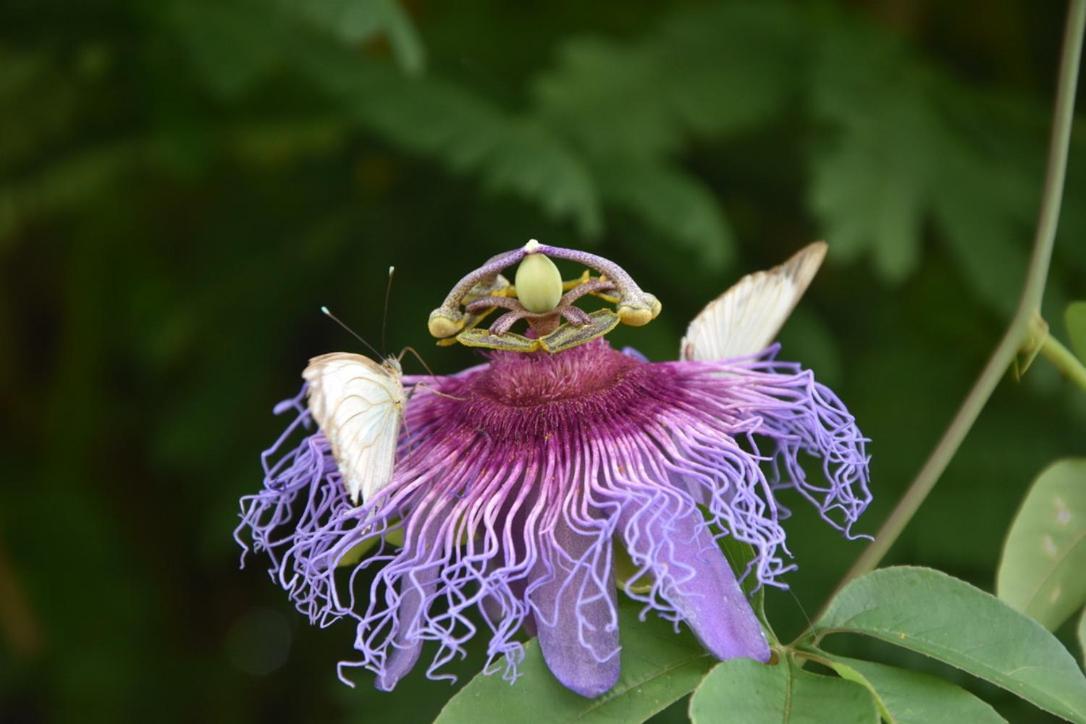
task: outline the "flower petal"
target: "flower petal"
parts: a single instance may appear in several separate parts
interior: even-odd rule
[[[547,665],[558,680],[569,689],[585,697],[594,698],[611,689],[618,680],[620,669],[616,593],[611,562],[609,538],[578,533],[560,519],[553,534],[556,549],[551,560],[538,562],[532,577],[543,582],[529,589],[540,646]]]
[[[413,531],[409,528],[406,532],[404,551],[410,555],[413,551],[418,564],[417,570],[400,578],[398,586],[400,595],[397,607],[396,622],[383,666],[379,670],[375,685],[379,690],[390,691],[413,667],[420,655],[424,640],[421,632],[427,613],[441,580],[441,565],[432,562],[437,557],[438,543],[438,528],[426,524],[418,531]]]
[[[436,580],[429,583],[412,585],[403,592],[398,611],[398,629],[393,639],[385,662],[375,684],[377,689],[390,692],[395,686],[413,667],[420,655],[423,645],[423,640],[419,635],[411,636],[411,630],[424,612],[423,604],[428,601],[436,589]],[[409,584],[408,579],[404,578],[402,583]]]
[[[769,646],[763,631],[732,570],[697,509],[692,506],[675,514],[675,505],[629,507],[622,516],[620,525],[626,546],[635,564],[650,567],[658,586],[658,595],[672,605],[707,649],[722,660],[738,657],[745,657],[765,662],[770,658]]]

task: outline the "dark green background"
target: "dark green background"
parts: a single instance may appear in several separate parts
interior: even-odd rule
[[[237,498],[260,486],[259,452],[278,435],[271,405],[294,392],[310,355],[359,346],[316,311],[324,303],[380,346],[386,267],[396,265],[385,347],[416,346],[437,372],[456,371],[474,360],[467,350],[432,348],[424,323],[455,279],[490,255],[536,239],[601,252],[626,266],[665,306],[652,326],[613,335],[656,359],[674,358],[683,328],[700,307],[743,273],[778,262],[813,238],[828,238],[831,258],[783,335],[783,357],[804,361],[846,401],[871,439],[874,502],[861,527],[873,533],[938,437],[1001,332],[1022,280],[1039,193],[1062,16],[1061,3],[894,0],[866,3],[569,2],[278,0],[4,1],[0,3],[0,400],[0,721],[425,721],[452,692],[416,672],[391,695],[378,694],[365,674],[354,691],[336,682],[335,661],[351,656],[352,627],[310,628],[258,565],[238,571]],[[1086,453],[1086,398],[1040,361],[1021,384],[1008,378],[890,559],[938,567],[991,590],[1002,537],[1031,477],[1055,457]],[[788,578],[793,591],[769,595],[770,615],[781,635],[798,632],[863,544],[844,542],[797,499],[789,530],[799,570]],[[1059,337],[1065,301],[1086,297],[1086,134],[1075,128],[1068,193],[1045,310]],[[1041,716],[996,691],[980,688],[1014,722]],[[895,651],[866,652],[904,662]]]

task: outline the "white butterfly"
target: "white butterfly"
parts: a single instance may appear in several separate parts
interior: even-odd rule
[[[309,383],[308,398],[309,410],[329,441],[352,502],[367,502],[391,481],[400,425],[406,401],[401,379],[403,370],[397,357],[388,357],[382,365],[362,355],[346,353],[330,353],[311,359],[302,376]]]
[[[803,248],[784,263],[771,269],[747,275],[704,308],[690,324],[681,344],[681,355],[684,360],[715,361],[754,354],[763,350],[772,342],[812,280],[824,259],[827,249],[826,242],[815,242]]]

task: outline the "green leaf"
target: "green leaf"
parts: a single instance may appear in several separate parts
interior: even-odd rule
[[[1080,617],[1077,628],[1077,634],[1080,647],[1080,653],[1082,657],[1083,665],[1086,668],[1086,609],[1085,607]]]
[[[1026,244],[1036,203],[1034,179],[1021,163],[1008,161],[1006,141],[997,144],[974,127],[991,123],[984,104],[889,33],[842,19],[827,25],[813,63],[812,108],[828,130],[828,137],[813,152],[809,204],[819,220],[838,260],[869,254],[880,277],[889,282],[901,281],[918,268],[926,224],[932,220],[972,292],[990,307],[1008,315],[1013,309],[1027,259]]]
[[[787,662],[769,666],[747,659],[731,659],[716,666],[695,690],[690,702],[690,716],[693,724],[714,724],[724,721],[741,722],[745,724],[794,724],[832,721],[836,724],[878,722],[878,713],[872,696],[861,685],[842,679],[812,674],[794,667]]]
[[[339,567],[354,566],[371,550],[377,547],[382,542],[382,536],[373,536],[366,539],[349,550],[335,563]],[[383,541],[391,546],[402,547],[404,540],[404,527],[396,527],[387,531],[383,537]]]
[[[425,63],[425,50],[408,15],[396,0],[279,0],[282,7],[307,21],[314,27],[346,43],[358,43],[382,34],[387,36],[393,55],[401,69],[410,74],[418,74],[423,70]]]
[[[479,161],[486,188],[495,191],[508,191],[540,204],[551,218],[574,221],[580,234],[587,238],[597,237],[603,229],[596,186],[581,158],[546,127],[531,120],[514,119],[493,138],[493,146]]]
[[[823,35],[813,66],[812,104],[816,115],[832,129],[830,137],[813,156],[809,202],[838,258],[847,259],[865,252],[872,255],[877,273],[886,281],[899,282],[912,273],[919,263],[922,227],[930,200],[929,190],[935,176],[938,148],[942,147],[943,127],[928,97],[924,76],[892,37],[844,24]]]
[[[1076,301],[1068,306],[1065,313],[1065,318],[1072,349],[1081,361],[1086,362],[1086,301]]]
[[[1043,171],[1044,148],[1039,142],[1048,123],[1048,110],[1024,104],[1000,93],[965,87],[943,75],[933,90],[936,102],[948,116],[946,139],[939,153],[939,170],[933,186],[934,226],[976,297],[1006,318],[1013,313],[1024,280]],[[1049,280],[1049,296],[1059,297],[1060,279]]]
[[[695,177],[665,164],[609,162],[596,165],[595,174],[603,200],[640,218],[649,227],[684,251],[695,254],[698,262],[710,270],[722,268],[731,257],[734,243],[731,231],[724,218],[718,201],[707,187]]]
[[[1000,686],[1048,711],[1065,718],[1080,719],[1086,714],[1086,678],[1066,649],[1038,623],[1010,608],[993,596],[965,582],[931,569],[912,567],[894,567],[874,571],[849,583],[836,597],[812,629],[817,638],[836,632],[861,633],[929,656]]]
[[[660,93],[660,88],[667,86],[664,72],[649,48],[625,45],[597,38],[575,38],[561,46],[558,65],[541,75],[534,84],[534,96],[541,115],[552,127],[559,128],[591,152],[605,158],[656,158],[677,150],[681,144],[681,130]]]
[[[1015,178],[1008,178],[1004,163],[963,148],[967,141],[947,141],[947,153],[941,155],[941,168],[933,201],[934,222],[965,279],[977,297],[991,308],[1008,315],[1013,311],[1029,257],[1023,239],[1029,239],[1029,229],[1022,223],[1020,207],[1023,195],[1014,186]]]
[[[186,47],[190,61],[210,89],[227,98],[238,96],[284,62],[283,49],[288,47],[292,37],[289,22],[283,15],[252,0],[175,0],[164,7],[167,21],[171,24]]]
[[[525,645],[525,660],[519,665],[522,675],[513,686],[496,675],[478,675],[447,703],[436,721],[442,724],[504,722],[514,721],[623,723],[644,721],[694,689],[716,661],[685,631],[676,635],[670,624],[652,615],[643,622],[638,619],[639,606],[628,600],[621,600],[619,615],[622,643],[620,680],[610,692],[594,700],[584,698],[563,687],[552,675],[544,662],[536,639]]]
[[[658,162],[680,150],[685,135],[723,136],[778,117],[795,84],[796,59],[803,45],[799,40],[804,16],[789,5],[777,3],[711,5],[684,9],[655,25],[653,32],[631,42],[591,37],[576,37],[560,45],[558,63],[540,75],[533,88],[537,108],[548,124],[571,137],[592,154],[607,159],[632,159]]]
[[[407,14],[396,0],[381,0],[383,25],[396,60],[400,67],[409,74],[419,74],[424,70],[426,57],[424,47],[413,24]]]
[[[573,221],[583,238],[597,236],[603,227],[595,183],[582,159],[566,143],[541,123],[509,114],[488,101],[452,83],[433,78],[408,79],[384,64],[369,62],[330,48],[312,48],[300,58],[299,68],[360,123],[403,149],[438,160],[455,173],[478,173],[485,187],[494,191],[509,191],[540,206],[550,218]]]
[[[885,281],[899,282],[913,272],[920,259],[920,237],[927,185],[924,175],[917,169],[906,168],[915,164],[915,152],[895,146],[890,133],[880,130],[868,138],[853,138],[818,155],[814,164],[810,204],[821,221],[823,232],[843,258],[852,258],[869,245],[877,272]]]
[[[1016,515],[1006,539],[996,581],[996,594],[1010,606],[1034,618],[1050,630],[1054,630],[1086,602],[1086,511],[1086,458],[1059,460],[1045,469],[1033,482]]]
[[[890,724],[958,724],[962,722],[982,724],[1006,721],[990,705],[958,686],[932,675],[875,663],[827,654],[830,666],[842,677],[865,686],[874,696],[883,719]]]
[[[616,542],[613,549],[615,578],[620,590],[640,594],[646,594],[650,592],[655,582],[650,573],[638,575],[641,569],[638,565],[634,563],[624,545]]]
[[[238,96],[268,75],[287,66],[291,57],[303,57],[315,46],[322,44],[342,44],[344,48],[379,35],[387,37],[395,60],[403,71],[415,75],[422,71],[425,61],[424,49],[410,20],[395,0],[281,0],[271,5],[254,0],[176,0],[165,7],[167,22],[171,24],[187,48],[190,60],[211,89],[228,98]]]
[[[694,5],[663,23],[651,43],[657,64],[664,69],[666,81],[656,86],[655,91],[666,96],[685,125],[700,137],[724,136],[762,124],[767,125],[780,118],[798,83],[795,69],[809,46],[807,16],[803,10],[786,3],[762,2],[758,3],[714,3]]]

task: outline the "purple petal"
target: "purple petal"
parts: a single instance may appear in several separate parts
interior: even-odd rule
[[[420,655],[423,645],[423,638],[420,634],[426,615],[440,581],[441,567],[431,563],[423,563],[412,573],[400,578],[396,621],[385,661],[379,672],[375,685],[379,690],[390,691],[413,667]],[[408,530],[404,548],[416,550],[419,558],[425,560],[436,553],[438,545],[436,529],[431,526],[426,526],[416,533]],[[418,540],[413,546],[411,538],[416,535]]]
[[[533,605],[540,646],[548,667],[563,685],[582,696],[594,698],[610,690],[616,683],[620,674],[619,635],[617,620],[616,593],[611,563],[610,541],[595,534],[585,535],[576,532],[560,519],[553,534],[556,545],[554,560],[538,562],[533,575],[544,582],[529,589],[529,597]]]
[[[635,564],[649,567],[656,581],[659,596],[670,604],[708,650],[722,660],[744,657],[766,662],[770,657],[769,646],[760,624],[732,570],[697,509],[689,507],[676,513],[676,507],[666,505],[629,508],[622,516],[620,524],[626,546]]]
[[[413,667],[420,655],[423,644],[422,638],[417,635],[412,636],[412,630],[424,613],[423,604],[431,598],[437,586],[436,579],[431,582],[413,585],[403,592],[398,611],[399,615],[398,629],[392,640],[390,649],[384,665],[375,683],[376,688],[383,691],[391,691],[395,686]],[[401,581],[406,586],[410,585],[406,578]]]

